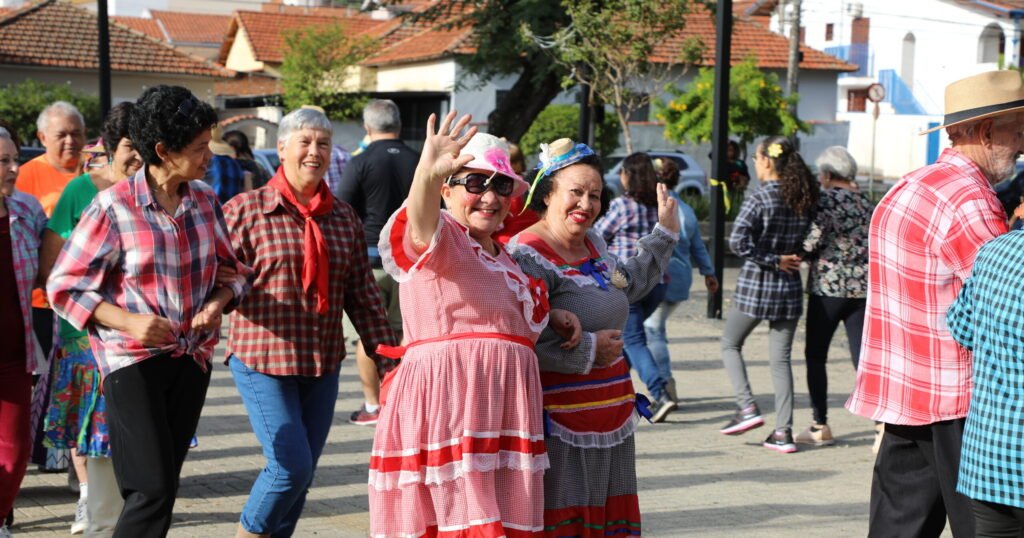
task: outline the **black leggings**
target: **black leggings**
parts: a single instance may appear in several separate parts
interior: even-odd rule
[[[816,295],[809,295],[807,312],[805,356],[807,371],[807,380],[815,424],[823,424],[827,423],[827,406],[828,382],[826,368],[829,347],[840,321],[845,325],[850,352],[855,370],[858,366],[866,303],[866,299],[828,297]]]
[[[976,534],[977,538],[999,538],[1003,537],[1014,538],[1024,535],[1024,509],[985,501],[971,500],[975,518]]]

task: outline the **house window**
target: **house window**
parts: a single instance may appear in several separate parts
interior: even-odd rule
[[[648,102],[638,109],[633,111],[628,120],[630,122],[645,122],[649,121],[650,115],[650,105]]]
[[[847,112],[866,112],[866,104],[868,100],[867,89],[864,89],[852,90],[848,91],[847,104]]]
[[[827,23],[825,27],[825,41],[832,41],[834,38],[833,34],[834,30],[834,23]]]
[[[997,63],[1005,45],[1005,36],[1000,26],[994,23],[985,27],[979,37],[977,59],[978,63]]]

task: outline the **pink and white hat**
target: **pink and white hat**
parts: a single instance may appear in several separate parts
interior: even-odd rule
[[[510,163],[509,150],[507,143],[499,138],[487,133],[476,133],[461,151],[462,154],[470,154],[475,158],[463,167],[485,170],[497,173],[515,180],[515,187],[512,196],[519,197],[529,188],[529,184],[519,175],[515,173]]]

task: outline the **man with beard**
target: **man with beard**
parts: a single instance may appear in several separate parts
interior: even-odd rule
[[[979,247],[1006,231],[1006,215],[991,186],[1011,176],[1015,161],[1024,149],[1024,84],[1016,71],[986,72],[951,83],[946,89],[944,123],[953,147],[943,151],[937,162],[905,175],[880,201],[872,217],[869,234],[869,274],[866,320],[856,386],[846,406],[855,414],[884,423],[884,433],[874,467],[871,494],[869,536],[940,536],[948,518],[954,537],[975,536],[975,522],[969,500],[956,491],[965,420],[971,396],[972,353],[956,344],[946,323],[946,313],[971,271]]]

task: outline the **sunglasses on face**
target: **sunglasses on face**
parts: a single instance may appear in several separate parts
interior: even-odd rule
[[[448,177],[447,184],[451,186],[460,185],[464,186],[469,193],[476,194],[482,194],[492,187],[497,195],[504,197],[510,196],[514,190],[515,184],[513,179],[505,176],[500,176],[495,172],[489,176],[481,173],[472,173],[460,178]]]

